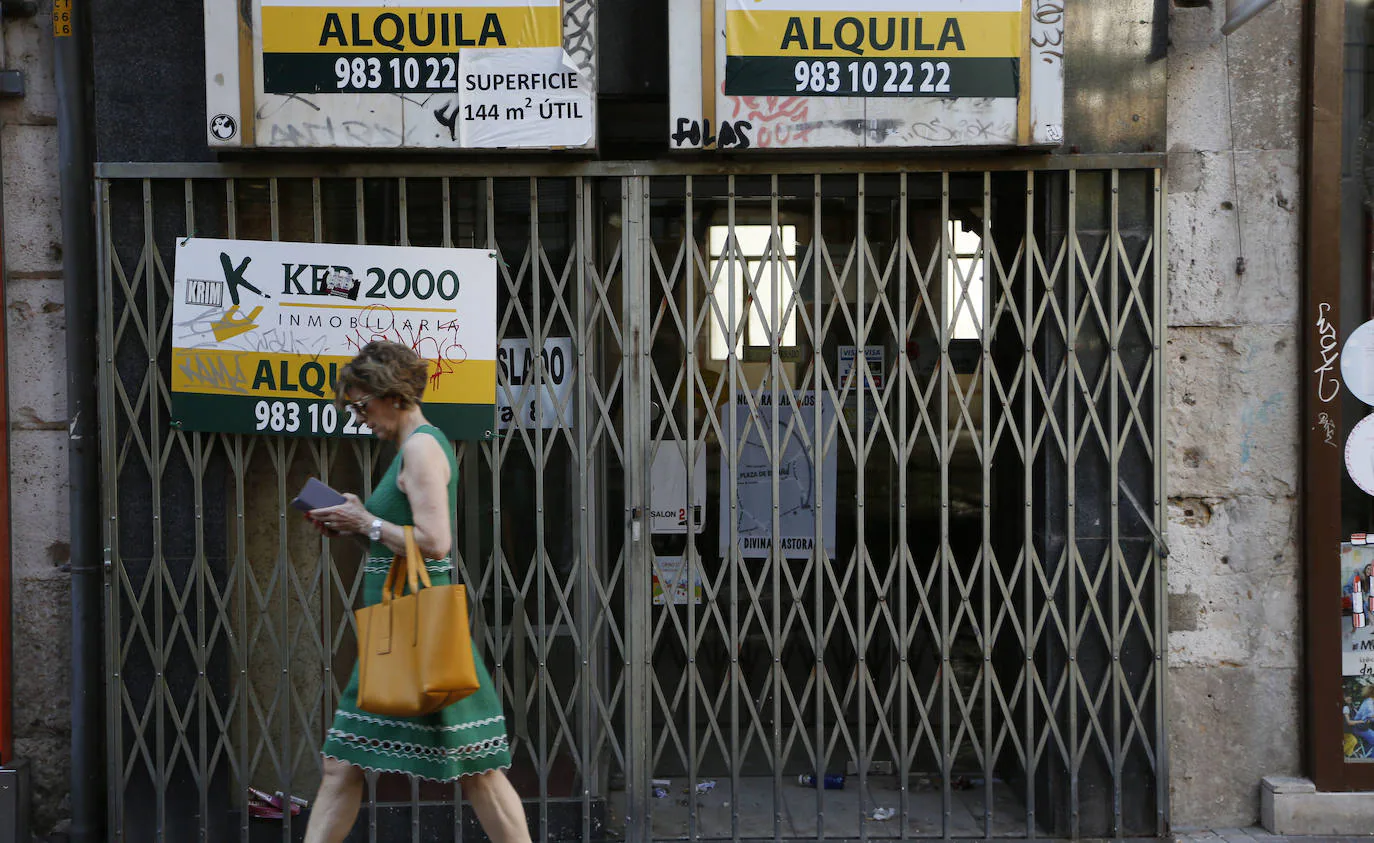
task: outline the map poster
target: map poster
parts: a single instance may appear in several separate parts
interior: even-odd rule
[[[753,416],[745,395],[737,395],[733,408],[740,439],[733,448],[728,441],[722,441],[720,505],[720,546],[722,555],[729,553],[731,540],[730,476],[734,470],[739,503],[734,523],[739,551],[746,558],[768,558],[776,547],[784,558],[806,558],[816,550],[817,518],[821,515],[820,531],[826,555],[836,554],[836,512],[837,454],[833,448],[823,454],[817,466],[816,400],[814,391],[796,395],[797,407],[785,393],[781,406],[773,407],[771,394],[755,396],[759,415]],[[835,412],[828,402],[821,402],[821,430],[831,429]],[[773,488],[775,455],[778,496],[776,508],[778,528],[775,534]],[[779,442],[776,455],[771,445],[775,420]],[[731,466],[731,453],[737,454],[737,465]]]

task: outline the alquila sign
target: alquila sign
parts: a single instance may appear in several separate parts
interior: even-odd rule
[[[404,0],[204,0],[207,144],[214,148],[341,148],[468,150],[521,149],[595,149],[597,120],[595,0],[569,0],[576,9],[565,16],[562,0],[433,0],[421,4]]]
[[[1019,0],[949,0],[917,4],[887,0],[861,0],[852,8],[840,10],[834,0],[727,0],[724,94],[734,96],[775,96],[803,94],[842,97],[1017,97],[1022,47],[1022,7]]]
[[[499,5],[491,0],[481,0],[481,5],[438,9],[376,7],[341,10],[311,5],[263,5],[263,76],[265,93],[420,93],[459,89],[459,52],[466,48],[513,48],[560,47],[562,36],[560,3],[537,0]]]
[[[175,268],[171,379],[173,425],[188,430],[309,436],[370,434],[362,420],[333,404],[339,370],[370,340],[387,340],[406,344],[429,363],[430,377],[424,398],[427,417],[454,439],[489,438],[495,427],[496,335],[496,257],[488,250],[344,245],[186,238],[178,242]]]

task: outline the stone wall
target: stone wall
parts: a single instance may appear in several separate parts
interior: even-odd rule
[[[1300,0],[1281,0],[1227,38],[1220,35],[1226,4],[1172,10],[1169,73],[1168,331],[1169,651],[1168,692],[1173,822],[1176,828],[1246,826],[1258,821],[1259,781],[1263,775],[1301,773],[1301,627],[1298,531],[1299,432],[1298,321],[1300,302],[1299,146],[1302,12]]]
[[[12,560],[13,582],[14,721],[16,754],[30,763],[33,788],[34,831],[45,832],[68,812],[70,631],[66,413],[64,302],[62,275],[63,250],[60,212],[51,0],[42,0],[38,17],[3,22],[3,68],[23,70],[27,94],[21,99],[0,101],[0,168],[3,172],[5,298],[10,411]]]

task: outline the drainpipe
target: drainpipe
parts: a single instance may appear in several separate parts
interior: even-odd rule
[[[99,531],[97,393],[97,266],[95,258],[93,163],[90,116],[93,111],[89,2],[73,0],[71,35],[54,38],[58,120],[68,392],[72,642],[71,663],[71,843],[96,843],[104,838],[105,813],[102,641],[103,555]]]
[[[0,767],[14,764],[13,725],[12,567],[13,563],[10,523],[10,491],[9,426],[7,422],[0,434],[0,471],[4,471],[4,477],[0,479]],[[4,273],[4,287],[0,287],[0,419],[8,420],[9,414],[7,375],[7,324],[4,315],[7,311],[6,301],[8,280],[3,243],[3,223],[0,219],[0,273]]]
[[[1341,325],[1341,200],[1345,3],[1316,2],[1303,4],[1303,76],[1301,145],[1302,307],[1300,342],[1302,365],[1296,369],[1303,395],[1301,422],[1302,461],[1299,500],[1302,522],[1303,672],[1301,682],[1303,704],[1301,745],[1304,750],[1304,767],[1319,792],[1359,790],[1368,787],[1365,765],[1346,763],[1341,750],[1342,726],[1331,713],[1338,710],[1342,672],[1341,618],[1332,612],[1330,600],[1341,580],[1339,561],[1334,551],[1343,540],[1340,507],[1332,506],[1329,498],[1340,488],[1345,469],[1342,449],[1327,442],[1324,421],[1342,430],[1341,401],[1329,395],[1330,383],[1323,383],[1325,364],[1320,329],[1323,323]]]
[[[13,692],[13,571],[10,496],[10,441],[8,388],[7,303],[8,274],[3,245],[4,220],[0,218],[0,418],[7,422],[0,430],[0,533],[0,835],[8,833],[24,840],[29,833],[29,794],[27,761],[16,759],[14,749]],[[24,80],[22,72],[12,69],[0,69],[0,99],[23,98]],[[12,19],[32,17],[37,11],[34,3],[9,0],[0,3],[0,26]],[[3,45],[0,44],[0,68],[8,68]]]

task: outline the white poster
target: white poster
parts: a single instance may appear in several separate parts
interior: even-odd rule
[[[695,466],[692,475],[696,485],[689,492],[685,442],[666,441],[658,444],[651,470],[650,497],[651,532],[658,534],[686,534],[688,522],[688,507],[691,507],[695,533],[701,533],[704,528],[706,497],[705,447],[697,445],[695,456]]]
[[[1367,618],[1362,628],[1356,629],[1351,616],[1357,613],[1368,614],[1369,587],[1374,576],[1374,546],[1356,546],[1344,542],[1341,547],[1342,621],[1342,674],[1348,678],[1357,677],[1366,682],[1374,682],[1374,623],[1370,623],[1374,618]],[[1361,605],[1354,604],[1355,585],[1358,580]]]
[[[1374,320],[1363,324],[1354,331],[1342,350],[1340,359],[1341,377],[1353,394],[1367,405],[1374,405]]]
[[[670,148],[739,151],[802,149],[950,147],[1057,145],[1061,142],[1064,105],[1064,0],[872,0],[844,3],[833,0],[724,0],[706,8],[689,0],[667,0],[670,29],[667,132]]]
[[[509,49],[470,49],[460,52],[458,103],[459,141],[464,148],[577,147],[587,145],[594,132],[594,97],[589,83],[561,47]]]
[[[860,404],[860,398],[865,409],[866,425],[871,428],[877,421],[877,401],[861,368],[857,366],[858,346],[841,344],[838,348],[837,387],[844,396],[844,415],[847,426],[852,430],[857,427],[857,409]],[[885,349],[879,345],[870,345],[863,349],[868,368],[868,377],[872,380],[873,389],[879,396],[884,388],[885,364]]]
[[[862,380],[862,373],[856,366],[858,346],[842,345],[838,347],[838,372],[837,387],[842,390],[848,388],[854,391],[863,391],[867,389],[867,382]],[[884,387],[885,359],[884,348],[880,346],[864,346],[864,354],[875,390],[881,392]]]
[[[206,0],[206,126],[211,145],[278,148],[463,149],[534,146],[595,148],[596,3],[570,0],[566,16],[561,0],[440,0],[410,5],[392,0]]]
[[[689,592],[688,561],[684,556],[655,556],[652,596],[653,605],[700,605],[702,601],[702,578],[699,564],[690,579],[690,599]]]
[[[729,552],[731,535],[730,482],[733,467],[738,497],[736,524],[738,547],[745,558],[767,558],[773,550],[775,540],[784,557],[806,557],[815,550],[818,508],[824,515],[820,526],[825,552],[833,557],[836,551],[835,534],[837,459],[835,448],[826,450],[818,467],[815,460],[819,446],[815,424],[816,398],[812,391],[798,395],[799,407],[793,407],[784,392],[784,406],[773,408],[771,393],[755,397],[759,416],[751,422],[751,411],[743,395],[737,396],[734,411],[741,438],[738,448],[722,442],[720,505],[720,545],[722,556]],[[835,414],[828,401],[820,403],[822,431],[832,428]],[[775,415],[779,441],[775,469],[771,445]],[[772,492],[775,474],[780,492],[775,507]],[[730,466],[731,451],[738,454],[738,465]],[[778,519],[777,533],[773,528],[775,508]]]
[[[573,429],[574,405],[572,397],[575,360],[571,337],[545,338],[542,354],[536,359],[530,340],[521,338],[501,340],[497,360],[500,377],[497,390],[498,426],[504,430],[513,426]],[[541,359],[543,364],[543,386],[536,385],[537,362]]]
[[[1367,725],[1352,727],[1351,721],[1367,724],[1374,720],[1374,622],[1374,606],[1370,605],[1370,589],[1374,582],[1374,546],[1343,543],[1340,551],[1341,597],[1339,617],[1341,625],[1342,653],[1342,730],[1343,756],[1347,762],[1364,763],[1374,762],[1370,756]],[[1333,718],[1336,713],[1334,708],[1328,710]]]
[[[1374,495],[1374,414],[1363,419],[1354,426],[1347,441],[1345,451],[1345,461],[1348,473],[1357,486],[1368,494]]]

